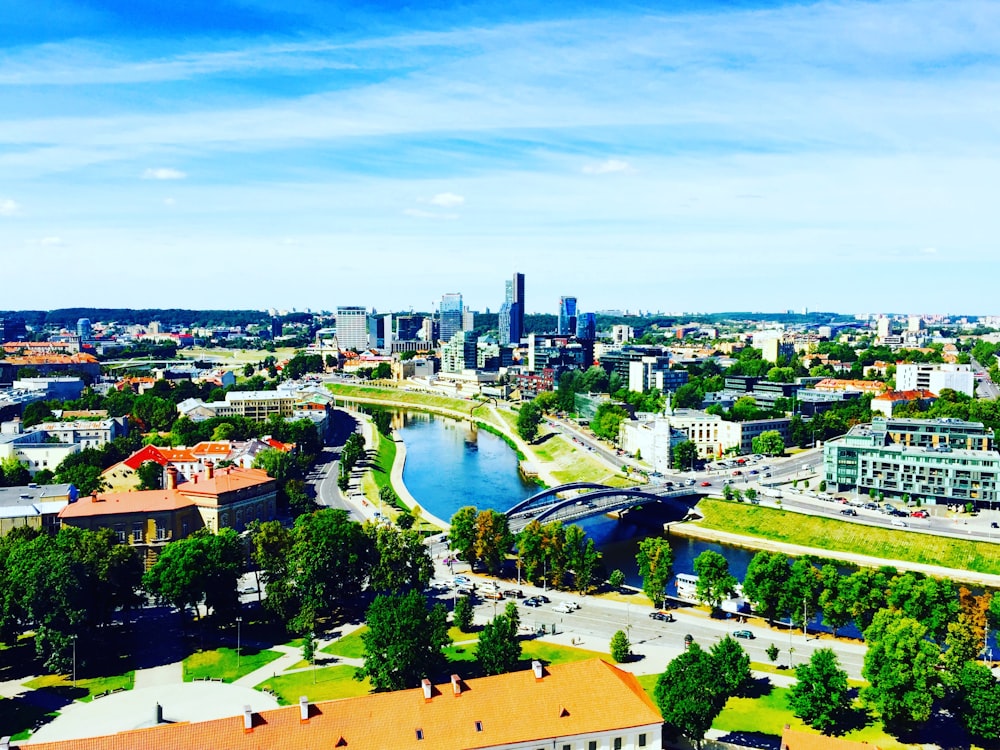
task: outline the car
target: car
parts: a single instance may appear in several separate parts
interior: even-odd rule
[[[742,471],[740,470],[734,470],[732,473],[733,476],[738,476],[742,475]]]
[[[758,475],[759,473],[759,471],[755,469],[753,469],[748,472],[751,475]]]
[[[544,603],[549,603],[550,599],[546,596],[541,594],[534,596],[539,602]]]
[[[650,613],[649,616],[650,618],[655,620],[667,622],[671,622],[675,621],[673,614],[669,612],[665,612],[661,610],[657,610]]]
[[[258,592],[257,586],[252,584],[248,584],[239,588],[239,594],[254,594]]]
[[[740,639],[746,639],[751,640],[756,639],[754,635],[751,631],[747,630],[738,630],[733,633],[733,637]]]
[[[455,576],[452,580],[453,585],[457,586],[461,586],[470,584],[470,580],[466,577],[462,576]]]
[[[507,589],[503,591],[503,595],[508,598],[523,598],[524,596],[523,592],[519,589]]]
[[[834,501],[842,504],[846,504],[848,503],[848,499],[847,498],[842,496],[834,497]]]
[[[689,479],[684,483],[688,486],[692,486],[695,484],[695,480],[693,479]]]
[[[895,527],[899,527],[906,528],[907,524],[903,521],[898,519],[895,519],[891,521],[891,525]]]
[[[996,529],[1000,528],[1000,523],[999,523],[995,521],[991,523],[991,527],[992,529]]]
[[[542,603],[535,597],[528,597],[523,602],[524,606],[531,607],[540,607]]]
[[[928,518],[930,514],[926,511],[922,510],[917,510],[910,513],[911,517],[918,518]]]
[[[699,485],[703,487],[707,487],[711,486],[711,482],[707,481],[702,481]]]
[[[852,508],[845,508],[840,511],[841,514],[847,516],[857,516],[857,511]]]
[[[575,607],[571,606],[568,602],[563,602],[553,606],[552,609],[555,612],[566,614],[571,613],[575,611]]]

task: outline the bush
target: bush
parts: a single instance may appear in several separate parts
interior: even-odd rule
[[[610,652],[613,659],[618,663],[622,663],[628,661],[631,656],[631,645],[627,635],[622,630],[618,630],[613,635],[610,642]]]

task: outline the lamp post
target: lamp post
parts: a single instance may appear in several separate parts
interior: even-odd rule
[[[72,680],[74,689],[77,685],[76,650],[78,636],[75,633],[72,637]]]
[[[242,617],[236,617],[237,631],[237,673],[240,669],[241,653],[241,629]]]

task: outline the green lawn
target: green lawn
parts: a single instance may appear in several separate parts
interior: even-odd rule
[[[551,665],[563,664],[596,658],[600,658],[606,661],[611,661],[609,653],[590,650],[568,646],[559,645],[537,640],[522,641],[522,659],[537,659]]]
[[[248,648],[242,648],[242,654],[238,660],[236,649],[220,648],[215,650],[195,652],[183,660],[183,681],[207,678],[220,678],[225,682],[231,682],[273,661],[281,656],[280,652],[267,650],[259,651]]]
[[[362,627],[321,649],[321,652],[342,657],[361,659],[364,654],[362,638],[363,633],[367,631],[367,627]]]
[[[834,551],[851,552],[888,560],[898,560],[1000,575],[1000,545],[948,538],[913,532],[885,529],[758,506],[706,498],[699,503],[698,510],[705,515],[698,525],[708,528]]]
[[[134,671],[129,671],[124,674],[104,677],[78,679],[74,689],[71,675],[48,675],[39,677],[25,683],[25,686],[34,689],[55,689],[68,694],[78,700],[86,702],[92,700],[95,695],[113,690],[131,690],[134,686]]]
[[[311,702],[361,696],[371,692],[371,685],[367,678],[363,681],[354,680],[356,668],[348,665],[335,666],[303,670],[292,673],[285,673],[267,680],[255,687],[259,690],[269,690],[275,693],[281,705],[290,705],[298,703],[300,696],[306,695]]]

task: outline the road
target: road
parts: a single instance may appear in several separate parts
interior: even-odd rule
[[[977,382],[976,397],[984,399],[995,399],[1000,397],[1000,387],[992,381],[986,368],[972,357],[970,361]]]
[[[340,451],[351,433],[358,431],[359,424],[353,416],[342,410],[337,409],[332,412],[333,423],[330,444],[324,448],[319,458],[307,477],[307,484],[311,486],[317,503],[325,507],[343,509],[356,521],[363,522],[366,518],[357,506],[358,502],[352,502],[345,498],[338,485]],[[356,490],[358,478],[352,477],[353,488],[349,486],[348,491]]]

